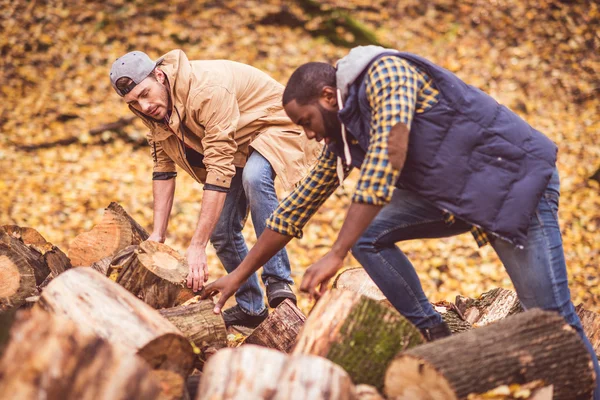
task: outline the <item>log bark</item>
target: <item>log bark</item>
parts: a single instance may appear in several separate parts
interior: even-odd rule
[[[596,354],[600,356],[600,314],[584,309],[583,304],[579,304],[576,308],[576,311],[581,320],[582,325],[584,331],[591,343],[594,349]]]
[[[194,296],[192,290],[187,288],[184,283],[188,274],[189,269],[186,259],[168,246],[157,242],[147,241],[141,243],[135,253],[135,257],[131,257],[123,266],[116,280],[120,285],[154,308],[168,308],[180,305]]]
[[[356,399],[354,387],[349,376],[342,368],[323,358],[304,355],[290,356],[274,350],[254,345],[245,345],[234,349],[229,348],[218,351],[208,362],[202,375],[196,399],[224,399],[257,399],[282,400],[309,399],[313,400],[330,399]]]
[[[364,384],[360,384],[355,387],[356,395],[358,400],[384,400],[384,398],[378,391],[375,387],[368,385]]]
[[[534,309],[484,327],[423,345],[398,354],[386,371],[384,392],[389,399],[421,398],[419,394],[425,395],[432,399],[453,398],[466,399],[470,393],[483,393],[502,385],[520,384],[541,380],[546,385],[553,385],[555,399],[589,399],[595,386],[591,357],[575,331],[558,314]]]
[[[343,367],[349,374],[356,385],[364,383],[382,389],[386,367],[398,352],[423,343],[424,339],[418,329],[396,311],[375,301],[348,290],[333,290],[326,293],[311,311],[299,336],[292,354],[309,354],[324,357]]]
[[[199,362],[196,367],[201,370],[205,362],[218,350],[227,346],[227,333],[224,321],[222,316],[213,314],[214,303],[210,300],[200,300],[197,303],[159,310],[160,314],[176,326],[196,347],[199,352]]]
[[[62,400],[69,399],[77,400],[156,399],[158,388],[151,377],[148,365],[139,357],[112,345],[107,341],[95,335],[82,332],[75,323],[62,316],[51,315],[41,310],[28,310],[19,312],[16,321],[11,330],[11,338],[0,363],[0,391],[2,398],[19,400],[30,399]]]
[[[112,202],[105,210],[103,217],[99,224],[95,225],[91,231],[80,234],[71,242],[68,252],[69,257],[73,266],[89,266],[98,261],[106,257],[111,256],[128,246],[135,244],[139,244],[149,237],[148,233],[134,220],[128,214],[119,204]]]
[[[465,308],[463,314],[466,320],[471,324],[475,326],[484,326],[508,317],[508,316],[523,311],[515,291],[500,288],[496,288],[482,294],[479,298],[469,303]]]
[[[253,344],[270,348],[281,351],[285,353],[289,353],[295,344],[300,330],[304,324],[306,317],[298,308],[295,304],[286,298],[267,318],[254,330],[252,334],[245,339],[244,343]]]
[[[38,302],[34,308],[40,307],[54,314],[63,315],[76,322],[78,326],[127,349],[130,353],[139,355],[149,363],[152,368],[171,370],[185,376],[191,370],[194,357],[193,350],[189,342],[173,324],[161,317],[159,313],[114,282],[89,268],[74,268],[55,278],[43,291]]]

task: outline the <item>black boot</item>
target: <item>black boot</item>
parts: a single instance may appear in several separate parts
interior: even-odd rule
[[[427,341],[429,342],[447,337],[451,335],[451,332],[446,323],[442,321],[442,323],[436,325],[430,328],[419,329]]]

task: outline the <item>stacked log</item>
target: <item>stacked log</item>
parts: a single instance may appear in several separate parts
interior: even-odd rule
[[[39,295],[38,285],[41,285],[50,273],[48,266],[38,252],[25,245],[22,240],[16,238],[8,234],[5,229],[0,227],[0,312],[8,310],[12,308],[18,307],[25,303],[28,297]]]
[[[197,349],[199,353],[199,363],[195,364],[198,369],[202,369],[204,364],[208,358],[222,348],[227,347],[227,333],[224,321],[222,316],[213,313],[214,303],[210,300],[202,300],[189,304],[166,309],[159,310],[159,313],[179,329]]]
[[[589,399],[595,386],[594,374],[590,356],[578,335],[558,314],[534,309],[481,328],[476,329],[414,348],[399,354],[390,364],[386,373],[384,393],[391,399],[429,398],[434,399],[466,399],[470,393],[483,393],[499,386],[525,383],[540,380],[547,385],[553,385],[554,399]]]
[[[141,358],[112,345],[107,341],[95,335],[82,332],[76,324],[64,317],[47,313],[41,310],[20,311],[11,329],[11,339],[0,361],[0,391],[3,399],[34,399],[61,400],[69,399],[76,400],[157,399],[158,388],[150,374],[150,368]]]
[[[254,345],[246,345],[235,349],[224,349],[218,352],[207,362],[200,383],[196,399],[208,400],[217,399],[296,400],[356,399],[355,389],[349,376],[343,369],[328,360],[318,357],[303,355],[290,356],[274,350]]]
[[[386,297],[372,280],[362,266],[355,268],[348,268],[337,276],[333,283],[333,288],[349,290],[379,302],[388,306],[393,307]]]
[[[273,312],[245,339],[244,343],[253,344],[270,348],[281,351],[285,353],[289,353],[295,344],[299,333],[306,319],[304,315],[292,301],[285,299]]]
[[[119,204],[112,202],[105,210],[102,220],[89,231],[78,235],[71,243],[68,252],[69,257],[73,266],[89,266],[105,258],[113,255],[128,246],[140,243],[148,239],[149,235]]]
[[[594,312],[584,309],[583,305],[579,304],[576,308],[576,311],[581,320],[584,332],[590,341],[594,349],[596,354],[600,357],[600,315]]]
[[[174,325],[164,318],[156,311],[138,299],[119,285],[90,268],[74,268],[58,276],[44,289],[36,306],[44,309],[53,314],[64,315],[73,321],[82,329],[92,332],[114,344],[120,345],[133,354],[138,354],[154,368],[171,370],[185,376],[191,369],[194,357],[193,350],[189,342]]]
[[[516,313],[521,312],[522,308],[518,299],[517,294],[513,291],[501,288],[496,288],[482,294],[479,298],[473,300],[461,296],[457,297],[456,303],[457,307],[462,313],[466,321],[475,326],[484,326],[494,322],[498,321]]]
[[[187,288],[184,283],[187,277],[189,269],[186,259],[167,245],[151,241],[146,241],[141,243],[135,251],[133,256],[128,258],[117,277],[116,282],[152,307],[157,309],[177,306],[194,297],[192,290]]]
[[[397,353],[425,342],[419,330],[395,310],[380,304],[376,301],[347,290],[333,290],[326,293],[312,310],[298,338],[293,354],[309,354],[324,357],[343,367],[349,374],[356,385],[363,383],[379,388],[383,387],[383,378],[387,366]]]

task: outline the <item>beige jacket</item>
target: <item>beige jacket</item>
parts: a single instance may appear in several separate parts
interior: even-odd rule
[[[154,163],[154,172],[176,172],[176,164],[191,175],[196,181],[228,188],[235,173],[235,167],[243,167],[247,161],[251,148],[258,151],[269,161],[287,191],[304,176],[312,166],[322,150],[322,145],[308,139],[301,128],[293,124],[286,115],[281,104],[283,86],[263,72],[251,66],[227,60],[201,61],[190,61],[182,50],[173,50],[165,55],[159,68],[166,73],[170,89],[172,109],[169,125],[155,121],[132,109],[150,129],[148,140],[152,148]],[[182,134],[186,144],[203,155],[206,168],[191,168],[185,157],[182,142]]]

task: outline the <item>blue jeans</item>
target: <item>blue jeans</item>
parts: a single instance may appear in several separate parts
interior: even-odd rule
[[[429,328],[442,322],[441,316],[434,310],[424,293],[420,281],[412,264],[395,243],[413,239],[446,237],[468,232],[471,226],[458,220],[452,226],[445,223],[443,212],[424,199],[409,191],[396,189],[390,204],[383,208],[353,248],[352,253],[397,310],[419,328]],[[560,191],[559,175],[556,169],[531,221],[527,238],[528,242],[524,249],[519,249],[504,240],[491,237],[491,244],[501,260],[513,283],[520,301],[524,309],[536,307],[557,312],[579,333],[593,360],[597,384],[593,399],[600,399],[600,369],[593,347],[584,333],[578,316],[571,301],[561,235],[557,219]]]
[[[266,229],[266,220],[279,204],[274,185],[275,173],[269,162],[258,151],[253,151],[244,168],[237,168],[236,174],[233,179],[225,201],[223,210],[210,239],[222,264],[228,273],[237,268],[248,253],[248,249],[242,231],[249,211],[251,215],[257,238]],[[263,295],[256,272],[240,288],[236,293],[236,300],[241,309],[251,315],[257,315],[265,310]],[[268,277],[274,277],[292,284],[290,264],[285,248],[280,251],[264,265],[262,276],[263,282]]]

